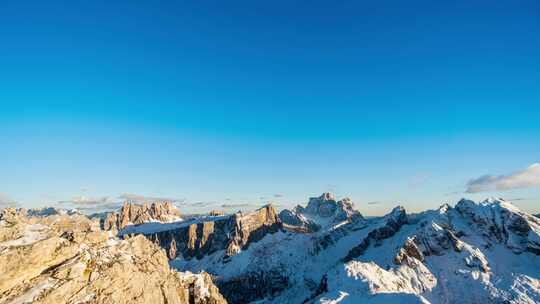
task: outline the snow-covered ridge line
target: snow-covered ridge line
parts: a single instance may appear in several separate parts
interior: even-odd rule
[[[324,194],[311,202],[315,212],[306,212],[304,207],[294,209],[286,214],[284,230],[265,236],[237,254],[225,259],[226,251],[218,250],[194,259],[177,258],[170,262],[174,267],[196,271],[204,269],[216,276],[222,292],[232,303],[300,303],[304,302],[339,303],[473,303],[484,302],[534,303],[540,300],[538,284],[540,261],[535,251],[538,219],[524,213],[510,203],[503,200],[491,199],[476,203],[458,203],[453,207],[445,204],[440,208],[408,216],[402,207],[395,208],[389,215],[367,219],[363,217],[348,217],[343,221],[334,221],[337,203],[331,196]],[[319,229],[290,229],[290,226],[304,228],[317,225]],[[510,270],[507,265],[521,265]],[[462,290],[472,290],[466,294]]]
[[[178,270],[195,272],[206,271],[213,275],[220,290],[230,303],[497,303],[540,303],[540,218],[521,211],[510,202],[497,198],[491,198],[478,202],[462,199],[453,206],[446,204],[437,209],[408,215],[403,207],[396,207],[387,216],[364,218],[348,199],[336,200],[331,194],[325,193],[319,197],[311,198],[306,205],[283,211],[278,215],[273,207],[266,206],[253,212],[221,216],[209,216],[169,222],[152,219],[137,225],[130,221],[119,234],[128,238],[135,234],[143,234],[154,243],[166,250],[170,265]]]

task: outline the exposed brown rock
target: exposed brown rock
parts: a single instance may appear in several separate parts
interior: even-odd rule
[[[114,212],[109,214],[104,221],[103,226],[104,230],[110,230],[115,229],[120,230],[131,224],[136,225],[151,221],[156,221],[167,222],[179,219],[180,217],[180,211],[169,202],[155,202],[149,205],[149,204],[138,205],[129,203],[126,202],[118,212]]]
[[[179,228],[148,234],[147,237],[167,250],[171,259],[179,255],[186,259],[190,259],[194,257],[201,258],[206,255],[221,250],[225,250],[225,256],[231,256],[248,247],[250,243],[261,239],[268,233],[273,233],[281,229],[281,223],[273,206],[267,205],[253,212],[245,214],[240,212],[225,218],[211,219],[190,224]]]
[[[417,246],[415,237],[407,239],[407,240],[394,259],[394,263],[399,265],[406,264],[411,267],[415,267],[417,262],[424,262],[424,256],[421,251]]]
[[[165,252],[142,236],[138,236],[124,240],[115,239],[110,232],[101,231],[92,221],[85,218],[65,215],[43,218],[28,218],[8,209],[0,217],[0,235],[13,237],[4,239],[0,244],[0,303],[135,303],[220,304],[226,302],[212,282],[208,274],[179,273],[170,269]]]

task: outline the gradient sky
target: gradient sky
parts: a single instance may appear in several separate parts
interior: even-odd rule
[[[17,202],[27,208],[64,202],[114,202],[130,195],[176,198],[186,211],[214,208],[248,208],[270,200],[283,207],[306,202],[308,197],[327,191],[352,198],[363,214],[383,214],[399,203],[412,211],[436,207],[445,202],[454,203],[461,197],[480,199],[493,195],[513,199],[522,210],[540,212],[540,191],[535,181],[525,189],[510,189],[465,193],[468,182],[484,175],[509,175],[540,161],[540,3],[536,1],[275,1],[4,1],[0,5],[0,202]]]

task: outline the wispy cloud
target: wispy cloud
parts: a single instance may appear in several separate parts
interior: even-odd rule
[[[215,201],[200,201],[196,202],[192,202],[185,205],[187,205],[191,207],[208,207],[212,206],[219,205],[219,202]]]
[[[367,202],[368,205],[378,205],[382,203],[383,202],[377,201],[370,201],[372,202]]]
[[[515,201],[526,201],[531,200],[533,199],[525,198],[521,198],[517,197],[519,198],[509,198],[506,200],[514,202]]]
[[[534,163],[524,170],[505,175],[484,175],[475,179],[470,180],[467,184],[466,193],[472,193],[482,192],[496,190],[501,191],[522,188],[540,187],[540,163]]]
[[[222,204],[221,207],[224,208],[230,209],[233,208],[240,208],[251,207],[252,205],[248,203],[239,203],[235,204]]]
[[[99,205],[81,206],[77,206],[77,209],[83,212],[93,213],[107,211],[112,211],[117,210],[121,208],[123,204],[122,202],[110,202],[112,203],[107,203]]]
[[[272,195],[275,197],[273,198],[281,198],[285,196],[282,194],[277,193],[277,194]]]
[[[174,203],[182,203],[186,201],[186,198],[160,197],[148,196],[137,194],[129,193],[125,193],[118,196],[118,199],[136,203],[148,202],[163,201],[168,201]]]
[[[75,208],[82,212],[90,214],[100,212],[117,210],[121,207],[122,203],[117,200],[108,196],[103,196],[95,197],[87,196],[81,195],[83,196],[76,196],[71,199],[58,201],[54,204],[61,205],[62,208]]]
[[[0,193],[0,208],[13,207],[17,207],[19,206],[18,202],[12,199],[7,195],[3,193]]]
[[[111,202],[110,201],[108,196],[97,197],[77,196],[69,200],[58,201],[57,203],[60,204],[69,204],[77,206],[92,206],[101,205],[107,203]]]
[[[444,196],[448,196],[461,195],[462,193],[462,191],[453,191],[451,192],[445,193]]]

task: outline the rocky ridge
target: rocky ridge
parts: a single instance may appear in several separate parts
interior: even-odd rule
[[[455,207],[444,205],[438,209],[416,214],[408,214],[403,207],[396,207],[386,216],[365,219],[358,212],[344,212],[349,204],[340,204],[329,194],[310,199],[307,206],[279,213],[284,229],[265,236],[226,260],[226,249],[218,249],[195,259],[177,258],[170,262],[174,267],[196,271],[204,269],[216,276],[221,291],[230,302],[239,303],[381,303],[479,303],[535,303],[540,301],[540,259],[537,254],[538,219],[520,211],[510,203],[494,199],[479,203],[458,202]],[[309,229],[310,225],[317,225],[317,229]],[[514,265],[510,271],[504,265]]]
[[[170,269],[165,252],[142,236],[121,240],[100,229],[98,221],[93,221],[81,215],[26,216],[26,212],[18,211],[14,209],[3,209],[0,218],[0,303],[169,303],[181,303],[218,304],[226,302],[212,282],[210,276],[205,273],[178,272]]]
[[[139,225],[145,223],[154,221],[161,222],[181,221],[180,212],[171,202],[154,202],[150,204],[146,203],[142,205],[139,205],[126,202],[118,212],[113,212],[108,214],[103,223],[103,228],[106,230],[110,230],[114,229],[119,231],[125,228],[129,225]]]
[[[306,207],[299,205],[291,210],[285,209],[280,212],[279,216],[281,220],[287,228],[295,230],[299,232],[316,232],[323,228],[345,222],[354,222],[363,220],[362,216],[358,211],[354,210],[352,201],[348,198],[337,201],[331,193],[324,193],[320,196],[310,198]]]
[[[171,223],[152,221],[122,229],[119,235],[127,239],[121,241],[112,237],[115,229],[107,234],[107,242],[131,242],[141,239],[161,252],[161,259],[176,269],[194,272],[208,271],[213,276],[220,293],[231,303],[490,303],[540,303],[540,219],[521,211],[512,204],[501,199],[492,198],[479,203],[463,199],[453,207],[446,204],[435,210],[430,210],[417,214],[408,214],[403,207],[397,207],[383,217],[363,218],[348,199],[336,200],[331,194],[325,193],[319,197],[311,198],[306,205],[283,211],[278,215],[272,206],[266,206],[254,212],[195,217],[184,221]],[[65,232],[70,222],[60,222],[54,219],[67,217],[60,215],[39,217],[39,225],[28,228],[9,224],[13,229],[0,229],[0,244],[16,239],[20,246],[32,239],[41,239],[43,226]],[[210,282],[210,277],[204,274],[180,273],[185,280],[195,277]],[[96,221],[89,221],[88,225],[78,224],[85,231],[96,230]],[[192,285],[194,281],[181,285],[189,290],[199,290]],[[76,234],[67,234],[64,239],[77,239]],[[73,215],[66,218],[76,218],[82,215]]]
[[[185,259],[195,258],[200,259],[207,255],[223,250],[225,259],[232,256],[249,247],[250,244],[259,240],[269,233],[275,233],[281,229],[281,223],[273,206],[267,205],[253,212],[244,214],[239,212],[229,216],[222,216],[206,218],[185,223],[181,227],[169,230],[152,233],[143,234],[148,238],[166,250],[170,259],[174,259],[178,257]]]
[[[462,199],[455,207],[444,205],[437,210],[429,211],[408,217],[408,223],[388,238],[384,239],[378,247],[370,247],[335,270],[334,276],[329,276],[328,287],[330,291],[320,296],[317,301],[322,303],[356,301],[363,301],[368,303],[376,298],[390,302],[434,303],[537,303],[540,299],[540,258],[537,249],[537,242],[540,231],[537,219],[521,211],[513,205],[501,199],[489,199],[480,203]],[[347,297],[339,299],[340,295],[347,293]]]

